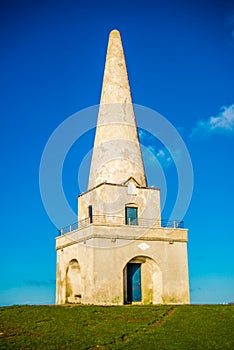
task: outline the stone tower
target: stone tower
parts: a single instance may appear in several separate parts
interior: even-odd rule
[[[133,303],[149,304],[170,303],[189,303],[189,292],[187,250],[187,230],[175,224],[163,227],[161,223],[160,196],[160,190],[155,188],[148,188],[147,184],[136,125],[123,49],[120,34],[116,29],[110,32],[98,118],[87,192],[81,194],[78,198],[78,228],[66,232],[61,230],[62,235],[56,238],[57,262],[56,293],[56,304],[71,303],[100,304],[105,305],[111,304],[118,305]]]

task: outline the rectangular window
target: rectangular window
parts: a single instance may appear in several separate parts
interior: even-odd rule
[[[89,208],[89,217],[90,223],[93,223],[93,216],[92,209],[92,205],[89,205],[88,210]]]
[[[125,210],[125,220],[126,225],[138,225],[138,208],[134,207],[126,207]]]

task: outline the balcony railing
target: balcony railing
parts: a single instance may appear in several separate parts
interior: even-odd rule
[[[184,221],[168,220],[164,219],[160,220],[140,218],[134,220],[130,220],[127,224],[126,222],[126,218],[122,216],[99,215],[92,215],[92,219],[88,218],[79,221],[62,228],[59,231],[60,235],[61,235],[92,225],[98,225],[103,226],[101,225],[125,226],[134,225],[134,226],[151,228],[152,227],[177,228],[184,228]]]

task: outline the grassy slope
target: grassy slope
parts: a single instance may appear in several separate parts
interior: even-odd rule
[[[0,349],[106,349],[207,349],[234,349],[234,305],[213,305],[195,306],[135,306],[113,307],[81,306],[16,306],[0,308]]]

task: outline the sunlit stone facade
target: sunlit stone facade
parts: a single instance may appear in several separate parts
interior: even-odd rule
[[[175,224],[169,227],[163,227],[161,220],[160,195],[160,189],[146,187],[147,183],[137,131],[122,43],[119,32],[115,30],[110,33],[107,53],[103,84],[90,172],[88,190],[78,197],[78,228],[56,238],[57,260],[56,303],[60,304],[69,303],[76,303],[110,305],[119,305],[133,303],[145,304],[178,303],[189,303],[189,292],[187,246],[187,229],[180,228]]]

